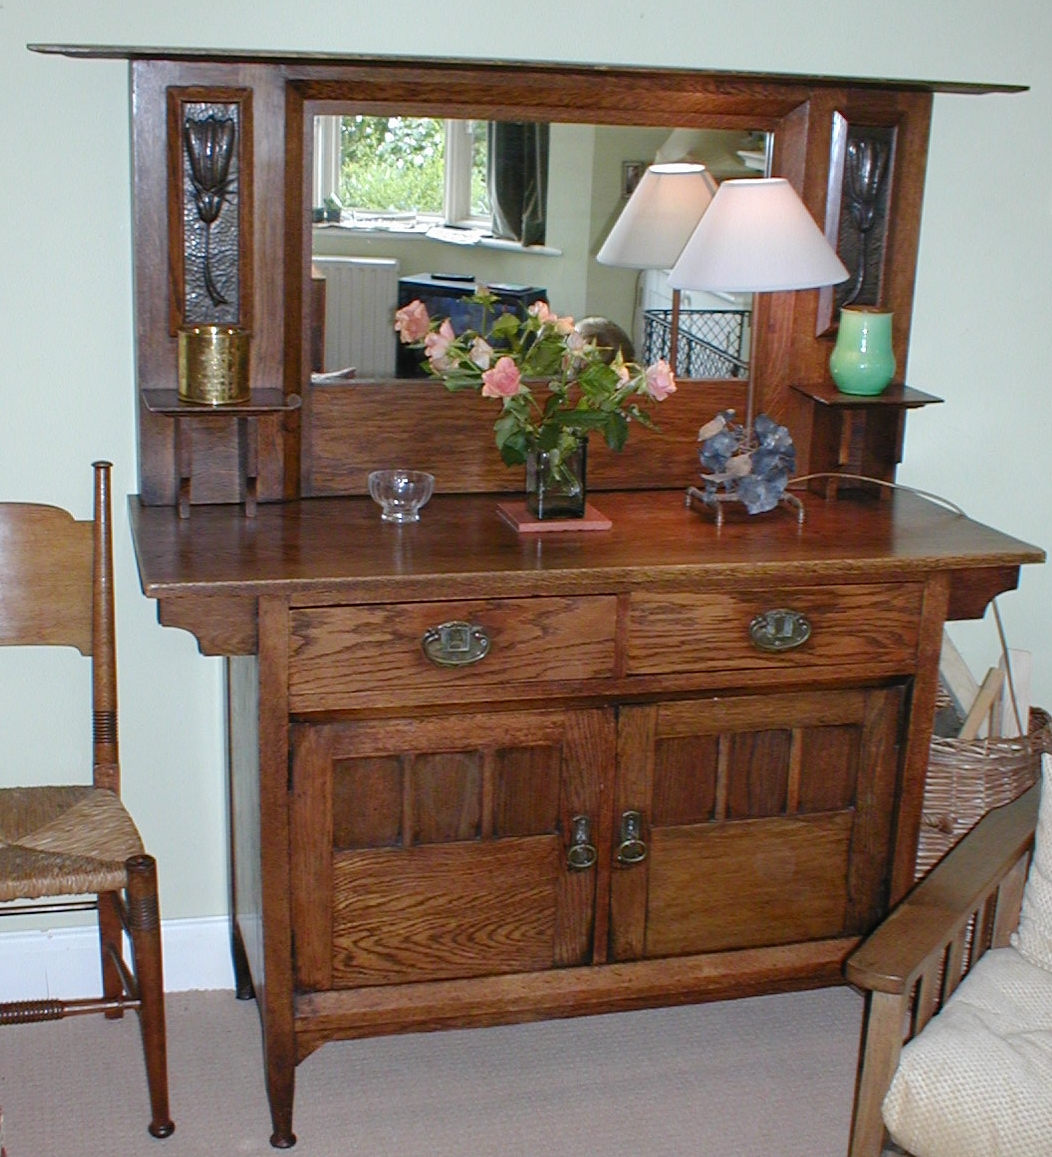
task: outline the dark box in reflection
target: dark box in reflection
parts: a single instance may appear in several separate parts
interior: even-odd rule
[[[414,300],[421,300],[432,318],[449,317],[454,330],[458,335],[468,328],[478,330],[483,326],[482,305],[468,300],[479,287],[473,276],[428,273],[399,278],[398,303],[399,309]],[[546,288],[502,283],[494,283],[487,286],[497,299],[497,312],[513,311],[522,318],[531,303],[546,299]],[[423,350],[411,348],[398,341],[396,367],[397,377],[425,377]]]

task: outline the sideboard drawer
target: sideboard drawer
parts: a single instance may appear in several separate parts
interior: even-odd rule
[[[863,666],[868,674],[898,673],[914,669],[924,585],[918,584],[862,584],[671,593],[643,592],[631,596],[627,669],[630,675],[729,670],[781,670],[792,664],[809,669],[833,666]],[[774,627],[762,641],[784,649],[764,650],[753,638],[749,627],[763,615],[769,615]],[[763,635],[761,623],[753,631]]]
[[[292,712],[336,710],[377,698],[389,703],[405,698],[446,698],[460,688],[469,690],[556,681],[578,681],[611,677],[615,672],[616,600],[615,596],[579,596],[377,605],[292,608],[290,614],[289,695]],[[434,659],[425,654],[424,639],[429,632],[435,633]]]

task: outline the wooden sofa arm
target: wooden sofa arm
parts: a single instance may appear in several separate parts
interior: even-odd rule
[[[866,991],[866,1006],[860,1050],[849,1157],[880,1157],[885,1142],[881,1106],[895,1071],[903,1044],[924,1027],[987,948],[1004,946],[1016,927],[1034,835],[1040,792],[1039,783],[1011,803],[989,812],[929,873],[844,963],[847,980]]]

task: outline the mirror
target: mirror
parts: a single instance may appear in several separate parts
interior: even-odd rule
[[[434,312],[448,313],[450,302],[483,283],[517,307],[543,296],[560,315],[611,320],[629,336],[636,359],[647,363],[670,355],[672,294],[665,271],[622,268],[597,262],[596,255],[648,164],[688,159],[702,162],[715,179],[763,175],[769,168],[771,134],[744,130],[552,122],[547,129],[547,181],[542,242],[528,245],[494,234],[493,217],[471,216],[433,204],[431,215],[415,211],[411,202],[346,204],[367,196],[341,179],[341,137],[370,135],[383,148],[384,124],[362,127],[366,117],[341,110],[348,128],[341,135],[341,117],[321,114],[313,119],[311,274],[325,279],[324,355],[315,354],[314,370],[333,374],[353,368],[356,380],[415,376],[418,363],[397,347],[392,322],[394,309],[416,296],[437,303]],[[739,378],[748,372],[750,300],[747,295],[717,295],[685,292],[680,303],[679,377]],[[469,150],[487,137],[474,121],[447,121],[446,189],[448,193],[459,125]],[[477,180],[475,193],[459,205],[478,204]]]

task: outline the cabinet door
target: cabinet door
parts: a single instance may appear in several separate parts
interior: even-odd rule
[[[896,686],[882,689],[808,692],[683,701],[622,708],[619,729],[619,763],[614,822],[637,813],[640,845],[628,843],[628,864],[614,860],[611,884],[611,958],[661,957],[781,944],[863,933],[877,921],[885,905],[898,760],[897,744],[904,689]]]
[[[302,989],[323,989],[500,974],[588,962],[591,956],[596,870],[590,852],[598,819],[599,780],[614,765],[615,725],[612,710],[520,711],[294,725],[292,817],[293,912],[297,984]]]

